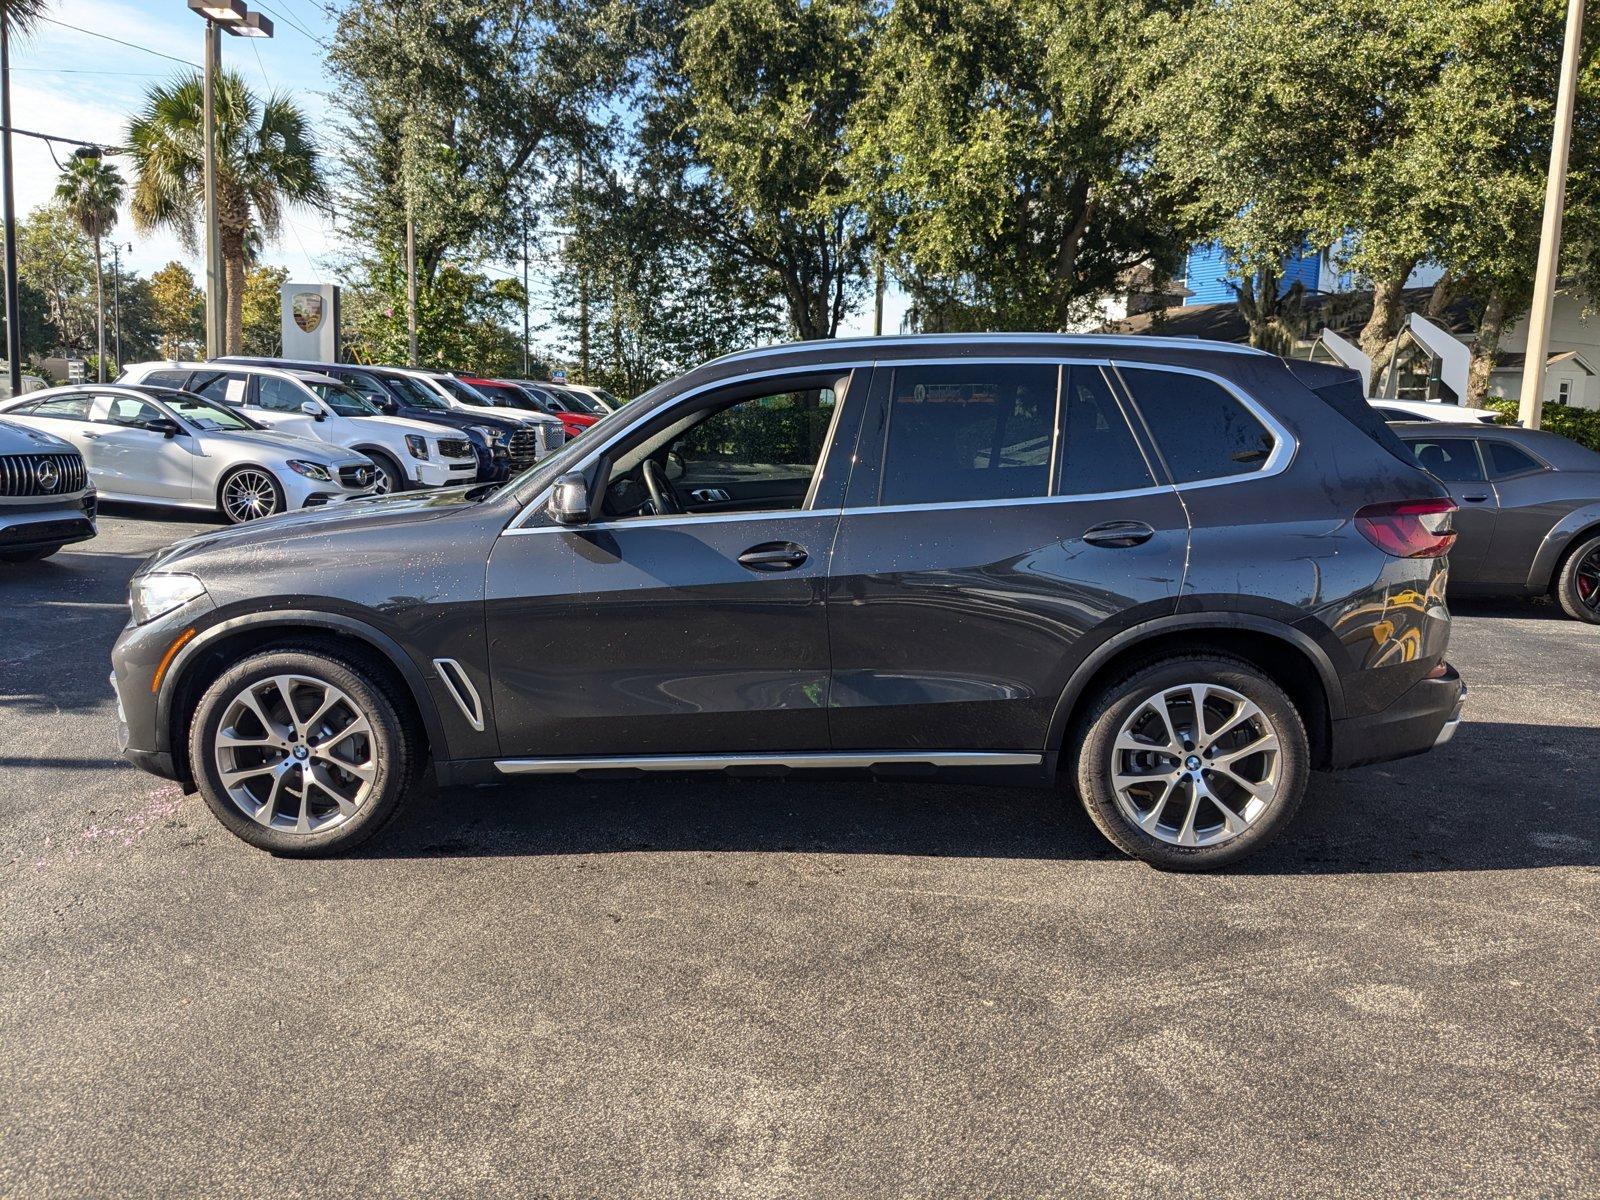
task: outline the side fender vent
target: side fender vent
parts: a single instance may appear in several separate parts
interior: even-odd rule
[[[484,712],[480,696],[466,671],[458,661],[452,658],[438,658],[433,660],[434,668],[473,729],[478,732],[483,732],[485,728]]]

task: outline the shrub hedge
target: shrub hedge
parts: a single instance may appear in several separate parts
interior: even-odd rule
[[[1600,453],[1600,411],[1548,404],[1543,409],[1541,428],[1568,438]],[[1501,414],[1505,423],[1513,423],[1516,419],[1519,404],[1515,399],[1490,397],[1484,401],[1484,406]]]

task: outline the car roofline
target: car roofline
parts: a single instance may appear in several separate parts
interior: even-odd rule
[[[822,339],[782,343],[733,352],[708,361],[704,366],[732,363],[785,354],[832,350],[858,354],[876,347],[897,348],[966,344],[999,345],[1046,345],[1068,347],[1110,346],[1224,353],[1269,358],[1279,357],[1254,347],[1200,338],[1106,334],[1039,333],[1018,333],[911,334]]]

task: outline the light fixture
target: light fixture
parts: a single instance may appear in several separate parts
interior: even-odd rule
[[[273,36],[273,24],[270,19],[259,13],[250,10],[242,22],[222,26],[231,34],[242,37],[269,38]]]
[[[244,22],[247,17],[247,9],[243,0],[188,0],[188,7],[208,19],[224,26]]]

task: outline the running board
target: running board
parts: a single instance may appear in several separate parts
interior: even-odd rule
[[[1041,754],[979,751],[867,751],[846,753],[806,752],[779,754],[652,755],[646,756],[558,758],[520,758],[496,760],[495,767],[503,774],[569,774],[592,770],[658,772],[718,771],[743,768],[793,769],[868,769],[881,766],[976,767],[1038,766],[1044,761]]]

